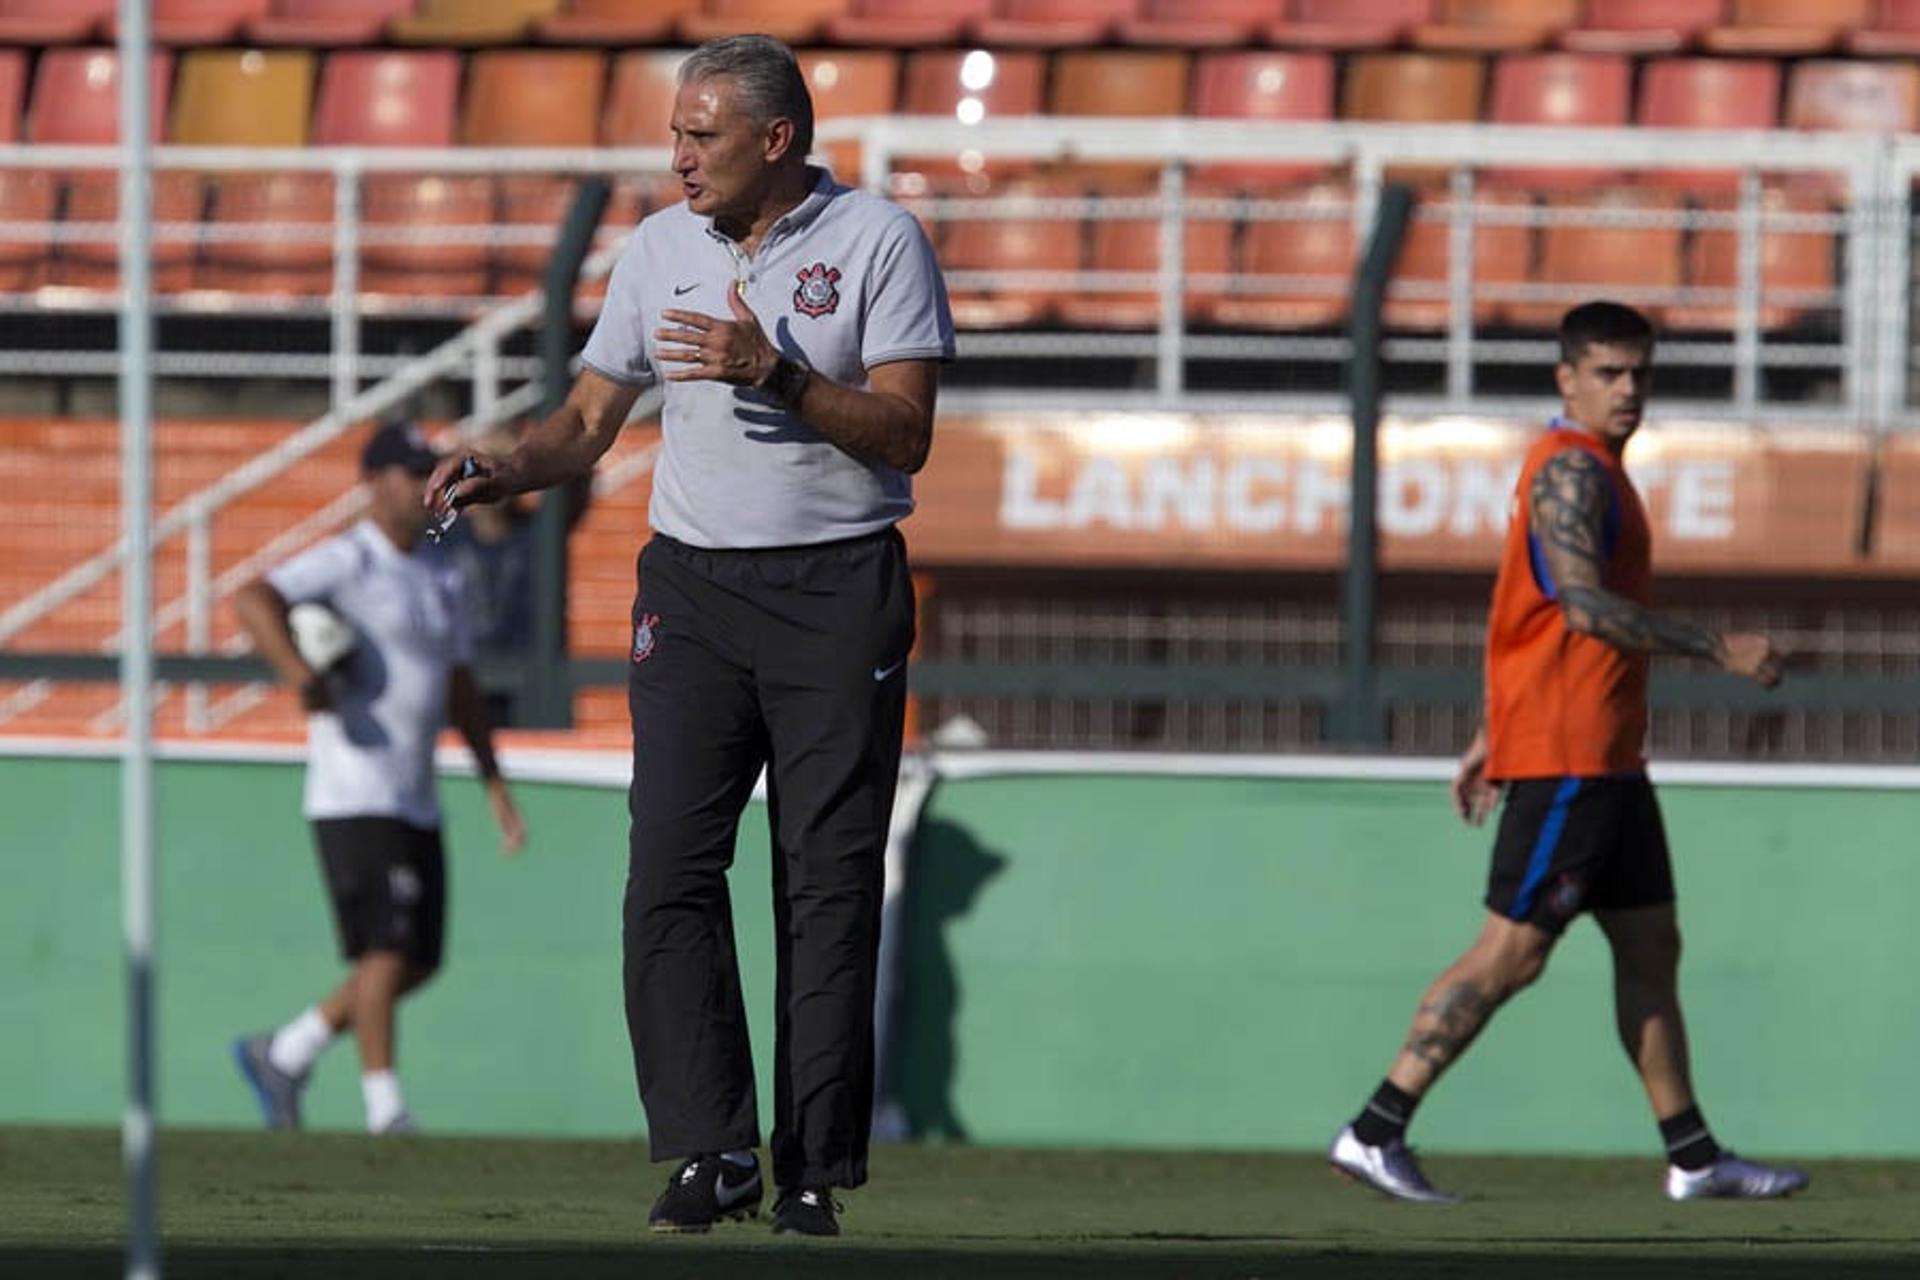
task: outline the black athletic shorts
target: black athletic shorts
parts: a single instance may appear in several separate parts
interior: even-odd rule
[[[1497,914],[1559,934],[1583,909],[1626,909],[1672,902],[1675,894],[1669,851],[1656,795],[1645,774],[1610,777],[1522,779],[1508,783],[1492,859],[1485,905]]]
[[[369,951],[398,951],[416,968],[433,969],[440,963],[444,938],[446,899],[445,859],[440,830],[418,827],[388,816],[314,820],[313,827],[322,867],[333,904],[342,954],[350,961]]]

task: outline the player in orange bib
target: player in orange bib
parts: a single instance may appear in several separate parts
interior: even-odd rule
[[[1505,1002],[1539,977],[1563,929],[1582,911],[1591,910],[1613,950],[1618,1031],[1659,1122],[1668,1158],[1666,1193],[1671,1199],[1782,1197],[1807,1185],[1803,1173],[1742,1160],[1717,1144],[1695,1101],[1676,983],[1680,945],[1668,848],[1655,794],[1644,772],[1648,659],[1655,652],[1695,656],[1771,688],[1781,678],[1781,657],[1763,634],[1716,632],[1652,609],[1651,537],[1644,508],[1621,459],[1640,423],[1652,375],[1653,330],[1642,314],[1614,302],[1592,302],[1570,311],[1562,321],[1556,378],[1565,408],[1528,451],[1520,475],[1492,602],[1486,648],[1486,721],[1462,760],[1451,793],[1460,816],[1477,826],[1505,791],[1479,937],[1428,989],[1387,1077],[1329,1150],[1335,1168],[1391,1196],[1412,1201],[1451,1202],[1426,1180],[1404,1139],[1417,1104]]]

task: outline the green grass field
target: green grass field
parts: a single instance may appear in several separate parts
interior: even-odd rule
[[[1435,1157],[1427,1162],[1436,1182],[1472,1196],[1452,1209],[1395,1205],[1336,1179],[1319,1159],[1304,1155],[1035,1151],[900,1146],[876,1151],[870,1186],[844,1196],[846,1238],[828,1242],[771,1237],[763,1220],[693,1238],[649,1237],[643,1214],[664,1176],[634,1144],[169,1131],[163,1139],[160,1182],[167,1276],[280,1277],[657,1277],[935,1280],[939,1277],[1365,1277],[1910,1277],[1920,1272],[1920,1163],[1816,1162],[1811,1191],[1785,1204],[1669,1204],[1658,1193],[1656,1161]],[[117,1134],[94,1130],[0,1129],[0,1276],[25,1278],[116,1275],[124,1225]]]

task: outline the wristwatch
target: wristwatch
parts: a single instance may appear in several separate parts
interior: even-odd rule
[[[811,369],[799,361],[783,355],[779,357],[770,372],[757,386],[789,411],[797,409],[811,374]]]

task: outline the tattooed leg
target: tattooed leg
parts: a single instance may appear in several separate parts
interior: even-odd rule
[[[1416,1097],[1424,1093],[1466,1050],[1501,1005],[1539,976],[1553,944],[1554,936],[1536,927],[1490,916],[1478,940],[1425,992],[1408,1035],[1387,1079]]]

